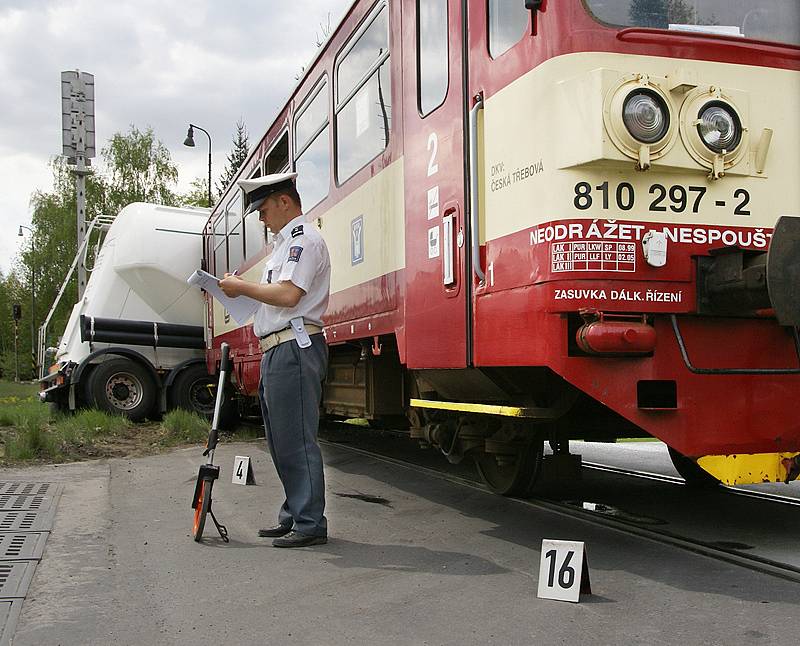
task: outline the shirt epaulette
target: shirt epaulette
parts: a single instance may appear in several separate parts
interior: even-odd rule
[[[304,231],[303,229],[303,225],[298,225],[292,229],[290,234],[292,238],[299,237],[297,236],[303,235]]]

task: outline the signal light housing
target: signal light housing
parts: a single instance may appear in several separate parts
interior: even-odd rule
[[[713,152],[719,154],[723,154],[735,151],[741,141],[742,135],[741,121],[735,109],[721,101],[712,101],[703,105],[698,114],[697,130],[703,144]]]
[[[628,94],[624,101],[622,109],[622,120],[630,135],[636,140],[645,144],[656,144],[664,138],[669,130],[670,121],[669,110],[663,99],[656,93],[651,90],[638,88]]]
[[[636,161],[638,170],[648,170],[652,161],[663,157],[670,149],[678,136],[678,125],[672,114],[676,112],[672,100],[655,79],[643,74],[632,74],[620,78],[605,94],[603,105],[603,119],[606,132],[616,148],[626,156]]]

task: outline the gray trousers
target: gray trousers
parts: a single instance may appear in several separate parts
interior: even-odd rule
[[[328,349],[322,334],[311,335],[312,345],[302,349],[293,341],[285,342],[265,352],[262,357],[259,395],[265,426],[266,441],[286,496],[278,515],[278,523],[307,535],[327,536],[327,521],[324,515],[325,501],[325,487],[321,452],[317,440],[322,384],[327,371]]]

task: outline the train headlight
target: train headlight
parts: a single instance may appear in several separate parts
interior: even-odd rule
[[[616,148],[626,156],[636,161],[639,170],[648,170],[652,161],[662,157],[667,153],[678,137],[677,119],[672,118],[676,111],[669,95],[659,84],[659,79],[642,74],[632,74],[620,78],[606,93],[603,104],[603,119],[606,132]]]
[[[623,122],[628,131],[636,140],[646,144],[655,144],[664,138],[669,129],[670,122],[669,111],[663,99],[653,91],[641,87],[627,94],[622,109],[622,116]]]
[[[702,141],[711,151],[721,154],[735,150],[741,141],[742,131],[741,122],[735,110],[723,102],[719,101],[713,101],[703,106],[698,114],[697,131]]]
[[[698,86],[686,94],[679,116],[680,133],[687,150],[692,158],[708,171],[710,178],[717,179],[725,175],[727,171],[747,158],[749,139],[747,123],[749,111],[748,96],[742,92],[711,86]],[[740,172],[748,172],[745,167]]]

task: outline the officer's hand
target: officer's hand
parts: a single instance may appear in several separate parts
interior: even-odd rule
[[[243,284],[243,280],[234,274],[226,273],[223,279],[219,281],[219,286],[225,295],[231,297],[236,297],[242,294],[241,288]]]

